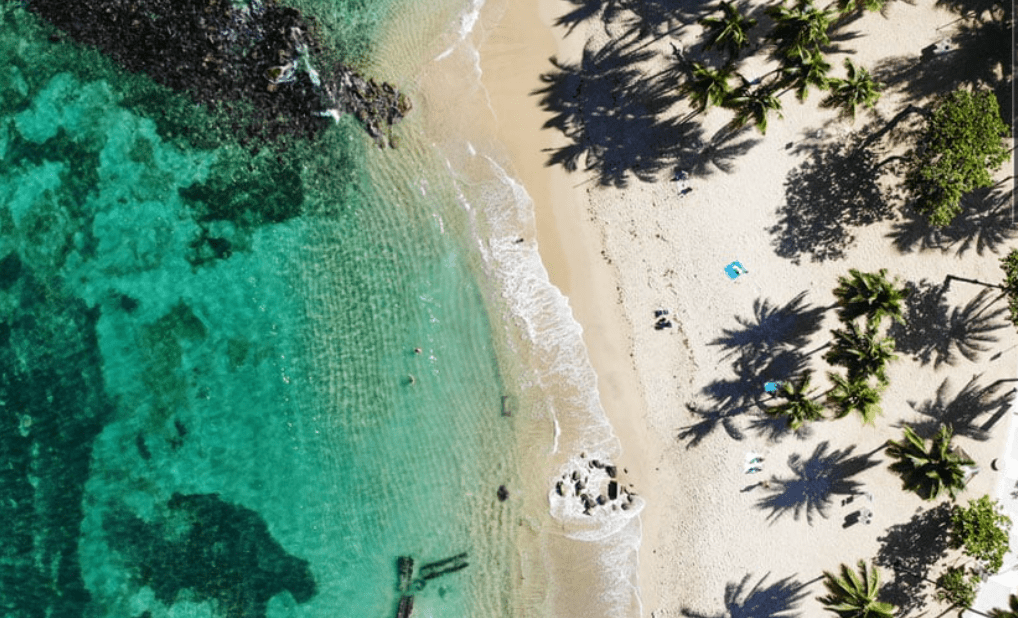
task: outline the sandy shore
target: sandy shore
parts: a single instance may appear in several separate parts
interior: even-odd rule
[[[887,438],[899,439],[901,423],[926,422],[965,389],[987,389],[976,403],[968,434],[955,439],[981,466],[962,499],[993,493],[1000,478],[989,464],[1004,448],[1011,383],[1018,361],[1015,330],[1003,320],[1001,301],[977,296],[985,287],[956,278],[996,283],[1001,279],[997,253],[1007,252],[1007,241],[985,250],[960,242],[898,250],[893,242],[906,222],[889,208],[868,225],[813,221],[828,235],[812,238],[799,227],[798,210],[860,196],[859,181],[840,179],[834,165],[837,147],[887,120],[909,101],[901,90],[888,89],[874,113],[848,122],[817,106],[818,94],[800,105],[789,92],[782,98],[784,119],[772,118],[766,137],[751,130],[738,139],[753,143],[724,170],[710,164],[691,180],[692,193],[682,198],[664,169],[655,183],[631,179],[625,188],[598,186],[589,175],[546,166],[547,150],[567,143],[558,131],[540,129],[549,116],[531,93],[543,85],[538,76],[552,69],[548,57],[577,62],[585,45],[598,50],[619,27],[593,18],[570,33],[551,24],[576,6],[559,0],[513,2],[481,50],[484,81],[499,121],[498,138],[510,148],[515,170],[536,204],[540,252],[553,282],[568,296],[598,376],[602,401],[625,450],[623,461],[647,498],[639,580],[645,616],[710,615],[759,602],[821,616],[819,575],[841,563],[887,556],[904,526],[933,506],[903,492],[881,449]],[[831,291],[850,267],[872,272],[881,268],[927,291],[943,285],[941,323],[954,315],[957,329],[977,315],[988,316],[989,338],[967,357],[945,340],[952,335],[925,322],[898,333],[907,348],[891,369],[883,416],[874,427],[862,427],[855,417],[814,424],[807,436],[777,435],[757,422],[763,382],[745,374],[746,366],[779,367],[775,351],[805,355],[819,389],[826,389],[821,349],[836,324]],[[913,5],[893,3],[886,17],[869,14],[848,28],[859,35],[831,57],[838,76],[843,55],[868,68],[895,56],[917,63],[920,50],[942,39],[957,16],[922,0]],[[873,524],[844,525],[863,497],[842,505],[848,490],[872,495]],[[658,54],[638,67],[647,76],[666,69],[668,37],[647,46]],[[807,344],[790,346],[779,337],[781,315],[789,316]],[[700,27],[679,24],[671,40],[693,50]],[[721,129],[730,116],[722,110],[701,117],[706,137]],[[743,472],[748,452],[764,456],[764,473],[752,477]],[[655,331],[653,311],[668,308],[675,327]],[[724,274],[724,265],[738,259],[750,272],[733,281]],[[758,338],[765,351],[722,342]],[[1012,235],[1013,221],[992,223]],[[749,404],[750,412],[736,413],[737,403]],[[927,609],[944,610],[929,598]],[[689,406],[716,415],[696,415]],[[771,490],[756,484],[769,478]]]
[[[622,304],[618,270],[603,258],[604,230],[588,215],[589,182],[556,166],[546,166],[546,149],[560,147],[567,142],[559,132],[539,129],[550,116],[538,107],[533,93],[544,86],[539,75],[550,66],[548,58],[579,59],[586,41],[582,28],[567,38],[562,29],[554,27],[554,20],[573,7],[563,0],[538,0],[510,3],[480,50],[484,84],[498,120],[497,139],[508,148],[515,176],[521,180],[534,203],[539,251],[552,283],[567,296],[575,318],[582,325],[584,341],[597,375],[601,402],[625,450],[617,464],[628,471],[643,496],[658,495],[655,462],[666,447],[665,437],[649,430],[641,384],[632,361],[632,326]],[[641,597],[645,608],[656,603],[652,558],[640,562]],[[655,531],[663,503],[651,500],[641,515],[644,534]]]

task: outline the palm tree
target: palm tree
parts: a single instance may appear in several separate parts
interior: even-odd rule
[[[811,51],[802,56],[787,60],[780,69],[783,83],[795,88],[797,97],[802,101],[807,99],[809,87],[814,87],[820,90],[827,89],[829,81],[827,75],[831,67],[819,51]]]
[[[828,571],[823,572],[823,582],[828,591],[827,596],[817,598],[827,609],[842,618],[894,618],[896,609],[892,604],[877,601],[880,584],[878,571],[873,566],[868,566],[863,559],[857,563],[858,573],[842,563],[840,577]]]
[[[838,12],[843,16],[856,12],[870,11],[872,12],[883,11],[887,3],[887,0],[837,0]]]
[[[880,91],[884,85],[874,79],[866,69],[853,64],[850,59],[846,58],[844,63],[848,76],[844,79],[837,78],[830,80],[830,94],[821,102],[821,106],[829,108],[840,108],[842,117],[849,117],[854,120],[857,108],[861,106],[872,108],[880,96]]]
[[[751,118],[754,125],[762,134],[766,134],[768,115],[772,110],[781,117],[780,110],[782,106],[779,99],[775,95],[775,90],[769,86],[754,86],[744,78],[741,78],[743,83],[739,90],[729,97],[726,106],[737,111],[732,123],[735,128],[742,128]]]
[[[904,429],[904,438],[899,442],[889,440],[887,444],[887,454],[897,460],[889,467],[902,476],[904,489],[913,491],[926,500],[935,500],[945,489],[953,500],[959,491],[964,489],[966,481],[966,466],[973,466],[974,462],[958,454],[950,446],[952,431],[949,425],[943,425],[927,447],[925,441],[921,438],[907,425]]]
[[[856,269],[849,269],[849,277],[838,277],[839,285],[833,292],[840,307],[839,318],[844,322],[850,322],[860,316],[866,316],[869,322],[877,323],[886,316],[901,324],[904,324],[902,303],[909,294],[909,290],[904,287],[894,287],[898,280],[892,281],[887,280],[887,269],[882,269],[877,273],[863,273]]]
[[[719,69],[714,69],[695,61],[692,65],[691,78],[683,85],[682,90],[689,94],[690,101],[697,113],[701,112],[712,105],[721,106],[726,105],[730,97],[732,90],[729,80],[732,75],[732,70],[729,66]]]
[[[989,615],[992,618],[1018,618],[1018,596],[1011,594],[1008,599],[1009,607],[1008,609],[997,608],[990,610]]]
[[[845,329],[831,331],[835,341],[824,357],[830,364],[846,367],[849,380],[864,379],[869,376],[876,376],[881,383],[887,384],[886,367],[889,362],[897,358],[893,353],[895,343],[893,338],[879,336],[873,323],[867,323],[865,329],[854,323],[849,323]]]
[[[786,7],[783,2],[778,5],[769,7],[766,12],[775,22],[774,28],[768,38],[775,42],[777,58],[783,60],[801,57],[814,52],[819,52],[820,48],[830,43],[829,32],[832,15],[830,11],[818,9],[811,0],[798,0],[793,8]]]
[[[748,31],[756,25],[757,20],[743,15],[732,3],[723,1],[720,6],[724,14],[723,17],[711,17],[703,18],[700,22],[707,30],[707,39],[703,49],[710,49],[717,47],[724,49],[728,56],[728,63],[733,63],[741,50],[749,45]]]
[[[867,380],[858,377],[852,380],[845,378],[839,374],[829,373],[828,377],[835,385],[827,394],[828,400],[838,408],[835,418],[842,418],[854,410],[859,413],[863,424],[873,424],[877,415],[881,412],[879,405],[884,384],[878,382],[876,387],[870,386]]]
[[[788,426],[793,430],[799,429],[805,422],[822,419],[823,406],[809,398],[810,378],[811,374],[807,371],[796,385],[791,382],[783,382],[776,395],[786,400],[784,402],[766,409],[765,413],[771,416],[785,416],[788,421]]]

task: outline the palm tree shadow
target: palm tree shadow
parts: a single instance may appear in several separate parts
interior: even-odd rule
[[[696,404],[686,404],[687,410],[695,417],[701,419],[682,428],[677,436],[681,440],[688,440],[686,447],[691,448],[696,446],[720,427],[733,439],[737,441],[742,441],[746,437],[736,423],[736,418],[740,412],[733,412],[721,407],[702,408]]]
[[[844,258],[846,251],[856,240],[850,228],[864,226],[893,216],[893,211],[879,184],[878,166],[873,152],[869,148],[861,149],[852,144],[831,143],[817,146],[810,157],[788,175],[785,182],[785,202],[778,210],[779,222],[768,230],[774,237],[772,241],[776,254],[799,264],[804,256],[809,256],[811,261],[818,262]]]
[[[733,379],[717,379],[703,388],[702,395],[710,401],[707,405],[697,404],[687,406],[690,412],[699,417],[699,421],[682,428],[678,436],[680,440],[688,440],[687,449],[696,446],[720,425],[734,440],[742,440],[746,436],[736,423],[736,419],[748,411],[761,408],[765,405],[764,382],[772,380],[777,381],[784,380],[801,372],[806,366],[807,358],[798,351],[782,349],[765,350],[757,352],[746,351],[732,364],[737,374]],[[776,439],[787,433],[787,422],[783,421],[785,428],[763,428],[759,420],[750,420],[750,426],[760,433],[772,433]]]
[[[724,601],[725,609],[716,615],[703,614],[687,608],[681,610],[682,615],[691,618],[792,618],[796,610],[806,596],[806,585],[790,576],[764,587],[764,583],[770,574],[765,574],[750,589],[749,585],[751,574],[747,573],[739,582],[730,582],[725,586]]]
[[[788,464],[794,475],[788,478],[776,478],[770,481],[770,494],[758,501],[757,508],[770,511],[767,518],[772,522],[783,516],[791,514],[797,521],[803,516],[811,526],[816,515],[827,518],[830,504],[834,496],[849,496],[857,493],[862,484],[850,478],[878,464],[871,454],[852,456],[855,446],[831,451],[829,441],[824,441],[818,445],[807,460],[793,454],[789,459]]]
[[[993,290],[985,288],[963,307],[949,308],[944,297],[948,283],[934,284],[924,279],[917,284],[910,282],[905,286],[911,291],[905,302],[905,324],[892,324],[889,334],[894,338],[897,350],[911,355],[923,365],[933,363],[935,368],[945,364],[952,366],[956,365],[960,356],[975,363],[981,354],[990,351],[992,344],[999,339],[991,333],[1007,326],[1005,319],[1007,308],[1002,305],[991,311],[991,307],[997,299]]]
[[[904,219],[895,223],[888,235],[897,250],[902,253],[939,250],[945,253],[952,250],[960,256],[973,249],[981,256],[987,251],[997,254],[1003,244],[1018,235],[1018,230],[1013,221],[1013,197],[1009,186],[1002,182],[988,188],[978,189],[962,197],[962,210],[947,227],[938,227],[930,224],[925,216],[912,208],[901,209]]]
[[[908,522],[891,526],[882,537],[877,537],[881,545],[874,562],[877,566],[893,569],[894,576],[883,588],[883,599],[899,607],[898,615],[908,615],[926,608],[927,594],[922,589],[931,569],[947,553],[951,508],[950,503],[941,503],[936,507],[916,514]]]
[[[575,171],[581,167],[594,174],[600,184],[624,187],[633,176],[646,182],[657,181],[665,170],[671,171],[679,160],[688,159],[702,141],[702,129],[694,123],[683,123],[667,114],[678,99],[673,83],[660,77],[648,77],[639,65],[652,57],[654,52],[636,47],[632,42],[610,43],[598,51],[586,47],[579,65],[551,59],[555,69],[540,76],[545,86],[531,94],[540,96],[540,106],[554,115],[543,126],[560,130],[571,143],[550,150],[547,165],[560,165],[568,171]]]
[[[687,448],[695,446],[720,426],[734,439],[741,440],[746,436],[737,425],[736,418],[750,410],[764,408],[768,396],[762,388],[767,381],[783,381],[802,372],[807,364],[807,356],[800,351],[820,327],[824,309],[810,306],[805,300],[804,291],[781,307],[761,298],[754,302],[753,317],[735,317],[741,328],[725,329],[721,337],[710,343],[728,350],[723,358],[733,358],[734,378],[719,378],[708,384],[701,393],[709,403],[686,406],[699,420],[683,428],[677,436],[682,440],[688,440]],[[748,421],[750,429],[773,442],[789,434],[787,420],[757,414]],[[808,436],[809,430],[804,428],[795,433],[800,437]]]
[[[763,140],[756,136],[752,127],[748,125],[734,131],[726,128],[719,131],[705,144],[693,144],[697,148],[680,151],[676,164],[677,168],[684,170],[695,176],[708,176],[718,170],[727,174],[734,172],[736,160],[744,155]]]
[[[807,292],[803,291],[781,307],[766,299],[759,298],[754,301],[753,314],[750,318],[736,316],[740,329],[724,329],[721,337],[712,341],[710,345],[718,345],[730,350],[729,355],[748,352],[755,354],[781,347],[801,348],[807,345],[811,336],[820,329],[825,309],[820,307],[812,307],[805,300]]]
[[[1011,390],[1003,391],[1002,384],[998,382],[983,386],[977,384],[982,374],[975,374],[969,381],[953,398],[948,397],[949,379],[945,378],[937,389],[936,398],[920,403],[909,400],[909,405],[925,418],[917,422],[908,423],[920,436],[927,437],[934,435],[942,425],[948,424],[954,429],[954,435],[964,436],[981,442],[989,439],[992,426],[1009,410],[1011,402]],[[977,425],[977,420],[984,415],[991,415],[989,419],[981,425]],[[898,427],[904,427],[907,423],[899,422]]]

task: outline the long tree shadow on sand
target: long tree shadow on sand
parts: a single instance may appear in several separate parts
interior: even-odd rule
[[[596,18],[606,23],[621,24],[631,32],[635,31],[646,35],[663,29],[670,30],[694,23],[716,9],[715,5],[699,0],[567,0],[574,8],[555,20],[555,25],[568,28],[567,34],[583,23]]]
[[[540,76],[546,86],[532,93],[539,96],[542,107],[554,116],[545,123],[545,128],[556,128],[571,142],[551,150],[547,165],[560,165],[570,172],[582,167],[594,174],[600,184],[624,187],[632,177],[648,182],[660,179],[664,172],[672,173],[679,161],[687,160],[699,152],[703,143],[701,126],[691,122],[684,123],[667,113],[678,99],[673,78],[647,76],[640,65],[652,57],[654,52],[629,43],[608,44],[599,51],[585,49],[580,64],[565,63],[552,58],[553,70]]]
[[[891,526],[878,540],[881,544],[874,562],[878,566],[892,570],[894,575],[883,589],[882,599],[899,607],[898,615],[903,616],[922,610],[926,607],[929,594],[925,589],[931,568],[947,553],[951,507],[950,503],[941,503],[937,507],[919,512],[907,522]]]
[[[932,437],[942,424],[948,424],[953,428],[955,436],[962,436],[981,441],[989,440],[991,428],[1007,413],[1011,403],[1011,390],[1006,388],[999,382],[983,385],[978,384],[981,374],[973,376],[965,386],[952,397],[947,394],[951,384],[946,377],[937,390],[935,398],[921,402],[909,401],[909,405],[923,417],[920,421],[907,423],[911,427],[921,436]],[[984,422],[979,423],[980,417],[989,416]],[[900,422],[898,426],[903,428],[906,423]]]
[[[807,292],[803,291],[781,307],[765,298],[756,298],[753,307],[753,315],[748,317],[736,316],[737,328],[723,329],[721,337],[712,341],[710,345],[717,345],[729,350],[728,356],[735,354],[743,355],[747,354],[756,355],[769,350],[784,348],[802,348],[808,345],[811,336],[819,330],[825,309],[821,307],[813,307],[805,300]]]
[[[917,284],[909,282],[906,287],[911,291],[905,302],[904,324],[894,323],[889,333],[894,339],[898,351],[912,356],[924,365],[933,364],[935,368],[943,364],[954,366],[962,357],[975,363],[982,354],[991,350],[993,345],[998,339],[993,333],[1007,326],[1006,318],[1007,308],[1002,304],[996,304],[999,294],[996,290],[984,289],[963,307],[948,307],[945,297],[948,282],[937,284],[924,279]]]
[[[724,601],[724,609],[716,614],[706,614],[687,608],[681,610],[682,615],[691,618],[793,618],[799,606],[806,596],[807,585],[790,576],[765,586],[764,583],[770,574],[766,574],[750,587],[751,574],[747,573],[740,582],[730,582],[725,586]]]
[[[816,516],[828,517],[830,504],[836,496],[847,497],[859,492],[862,483],[851,478],[861,472],[876,465],[878,461],[873,457],[876,451],[863,455],[852,455],[855,445],[841,450],[830,450],[829,441],[819,443],[807,460],[798,455],[792,455],[787,462],[793,475],[786,478],[776,477],[770,480],[768,494],[757,502],[757,508],[770,511],[767,518],[772,522],[785,515],[791,515],[797,520],[805,517],[807,523],[812,524]]]
[[[825,309],[808,305],[804,291],[781,307],[766,299],[756,299],[752,317],[736,316],[737,328],[725,329],[721,337],[710,343],[728,350],[723,358],[732,359],[735,378],[721,378],[709,383],[701,393],[702,400],[686,406],[695,421],[682,428],[678,435],[678,439],[687,441],[687,448],[695,446],[719,428],[736,440],[744,439],[745,435],[737,418],[748,412],[761,409],[771,397],[763,389],[764,382],[785,380],[802,372],[807,365],[807,355],[801,351],[820,326]],[[751,416],[747,426],[759,434],[776,440],[787,433],[787,421],[763,416]]]
[[[926,217],[913,208],[902,208],[903,219],[895,223],[888,234],[897,250],[902,253],[938,250],[944,252],[954,251],[960,257],[972,249],[980,256],[986,252],[999,253],[1004,244],[1018,236],[1018,227],[1015,223],[1014,217],[1012,188],[1008,182],[1001,182],[992,187],[975,190],[962,198],[962,211],[947,227],[939,227],[929,224]]]
[[[785,202],[778,210],[779,222],[768,230],[773,235],[772,244],[777,255],[799,264],[806,255],[814,263],[843,258],[855,239],[852,228],[864,226],[893,216],[893,210],[878,183],[878,166],[872,150],[858,148],[853,144],[845,145],[834,143],[819,145],[807,160],[790,172],[785,181]]]

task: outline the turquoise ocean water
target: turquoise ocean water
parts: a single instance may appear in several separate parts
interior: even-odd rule
[[[548,510],[549,479],[584,449],[609,458],[618,449],[596,401],[596,386],[563,298],[548,285],[533,244],[515,242],[532,225],[525,193],[503,172],[496,155],[482,156],[462,134],[435,131],[419,75],[439,70],[470,80],[475,55],[467,39],[483,5],[459,0],[435,4],[318,0],[295,4],[320,19],[337,50],[409,90],[420,108],[398,130],[400,149],[380,152],[350,118],[340,122],[313,146],[298,146],[284,155],[243,146],[212,116],[139,76],[125,75],[96,54],[60,40],[15,4],[4,4],[0,40],[0,184],[0,522],[0,613],[9,616],[392,616],[398,602],[396,557],[410,554],[419,564],[466,552],[468,568],[430,580],[415,595],[415,616],[564,615],[556,591],[556,561],[571,543],[609,543],[584,554],[581,572],[606,600],[604,615],[632,614],[636,538],[632,518],[595,525]],[[372,59],[378,45],[406,31],[400,64]],[[436,50],[461,63],[462,68],[436,66]],[[496,499],[499,484],[509,488],[509,501]],[[503,395],[515,416],[501,416]]]

